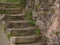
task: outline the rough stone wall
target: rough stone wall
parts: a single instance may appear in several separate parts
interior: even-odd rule
[[[0,45],[10,45],[10,41],[9,43],[7,36],[6,38],[6,35],[4,31],[4,26],[2,22],[2,20],[4,16],[5,15],[0,15]]]
[[[59,29],[60,31],[59,27],[60,29],[60,22],[59,24],[60,16],[60,8],[59,10],[60,6],[60,1],[58,0],[55,1],[55,4],[52,0],[48,0],[48,3],[44,2],[46,1],[43,2],[43,1],[40,3],[41,5],[37,7],[39,8],[35,7],[35,10],[33,12],[33,19],[35,19],[36,23],[36,24],[40,29],[43,36],[44,37],[45,36],[47,38],[44,38],[48,41],[46,41],[47,43],[45,44],[50,45],[60,45],[60,35],[59,37],[60,34],[53,34],[56,33],[60,33]],[[55,10],[49,11],[52,9],[53,9]],[[39,4],[39,0],[37,1]],[[51,3],[52,3],[52,4],[51,5]],[[49,5],[48,6],[48,4],[49,4]],[[52,12],[53,11],[55,12]],[[51,9],[50,9],[50,8],[51,8]]]
[[[31,7],[27,9],[32,9],[33,15],[32,16],[33,18],[36,21],[36,24],[39,28],[41,30],[42,36],[44,38],[46,45],[60,45],[59,41],[60,42],[60,34],[58,34],[58,33],[60,33],[60,9],[59,9],[60,8],[60,0],[33,0],[34,3],[32,3],[32,0],[29,0],[30,1],[30,5]],[[29,6],[28,7],[29,7]],[[57,34],[56,33],[57,33]],[[44,41],[43,42],[44,42]]]
[[[55,12],[53,16],[51,18],[53,23],[52,24],[49,28],[46,35],[48,37],[48,41],[47,45],[60,45],[60,7],[59,9],[60,5],[60,0],[56,0],[55,5],[54,3],[55,8]]]

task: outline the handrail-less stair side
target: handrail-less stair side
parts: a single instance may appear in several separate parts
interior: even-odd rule
[[[11,44],[8,39],[4,31],[4,26],[2,22],[2,20],[4,17],[4,15],[0,15],[1,19],[0,17],[0,45],[11,45]],[[12,45],[13,45],[13,44],[12,43]]]
[[[0,23],[0,45],[10,45],[10,44],[7,37],[6,38],[6,34],[4,32],[3,25],[1,24],[1,20]]]

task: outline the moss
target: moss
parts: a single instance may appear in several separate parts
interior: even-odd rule
[[[17,2],[17,0],[7,0],[7,2]]]
[[[36,6],[35,7],[37,8],[42,5],[39,3],[34,5]]]
[[[27,34],[23,33],[20,35],[24,36]]]
[[[19,5],[21,7],[25,7],[26,3],[25,0],[7,0],[7,2],[16,2],[18,4],[15,6]]]
[[[0,14],[3,14],[4,12],[4,10],[0,10]]]
[[[25,0],[19,0],[19,4],[21,7],[25,7],[26,3]]]
[[[0,14],[6,14],[8,12],[5,10],[0,10]]]
[[[16,5],[13,6],[13,8],[20,7],[20,8],[24,8],[26,4],[25,0],[7,0],[7,2],[13,2],[11,3],[16,2]],[[12,13],[6,10],[0,10],[0,14],[9,14]],[[7,8],[7,7],[8,6],[4,7]]]

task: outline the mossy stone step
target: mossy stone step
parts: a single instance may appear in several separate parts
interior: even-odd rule
[[[29,26],[29,21],[25,20],[21,20],[23,21],[9,21],[5,22],[7,23],[7,28],[22,28],[31,26],[30,24]]]
[[[24,16],[22,15],[18,16],[20,15],[12,16],[13,15],[9,16],[5,16],[4,20],[9,21],[15,21],[26,20],[25,15]]]
[[[21,43],[19,44],[28,43],[33,43],[39,40],[39,36],[37,35],[33,35],[29,36],[15,36],[15,38],[13,37],[11,37],[11,40],[14,40],[11,42],[16,43]]]
[[[29,22],[24,20],[22,21],[10,21],[7,23],[27,23]]]
[[[22,12],[22,9],[18,8],[8,8],[0,7],[0,13],[3,14],[18,14]]]
[[[26,15],[24,14],[5,14],[3,15],[10,17],[8,16],[13,17],[21,17]]]
[[[0,2],[0,7],[5,7],[10,8],[14,7],[12,8],[20,7],[19,4],[18,6],[16,2],[11,3],[13,2]]]
[[[39,41],[38,42],[26,44],[13,44],[16,45],[44,45],[44,43]]]
[[[35,31],[36,27],[26,27],[24,28],[14,28],[8,29],[6,30],[10,30],[11,36],[22,36],[31,35],[35,33]]]

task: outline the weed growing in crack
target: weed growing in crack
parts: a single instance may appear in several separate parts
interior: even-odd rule
[[[35,26],[35,21],[33,19],[32,15],[32,11],[28,11],[27,14],[27,19],[29,20],[29,24],[32,26]]]
[[[38,35],[40,35],[40,31],[37,27],[35,30],[35,34]]]

